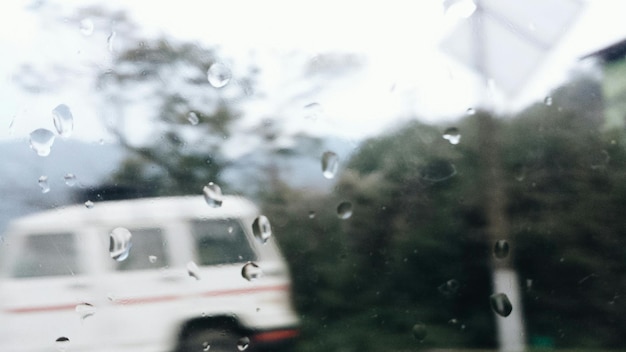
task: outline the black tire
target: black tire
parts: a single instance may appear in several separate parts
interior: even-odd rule
[[[179,352],[202,352],[206,351],[211,352],[238,352],[237,343],[242,336],[233,332],[228,330],[210,329],[192,331],[180,344]],[[207,346],[211,346],[208,349]]]

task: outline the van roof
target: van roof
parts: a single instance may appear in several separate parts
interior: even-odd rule
[[[34,230],[76,226],[89,223],[110,223],[114,222],[127,223],[158,218],[159,220],[171,218],[238,218],[255,216],[258,212],[257,207],[250,201],[244,198],[236,196],[224,196],[222,206],[217,208],[210,207],[205,201],[203,196],[179,196],[177,197],[162,197],[115,201],[95,202],[93,208],[89,209],[84,205],[72,205],[49,210],[15,219],[10,225],[9,229],[25,229]]]

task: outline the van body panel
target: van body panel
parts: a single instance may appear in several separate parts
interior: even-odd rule
[[[221,208],[210,208],[201,197],[172,197],[96,203],[92,210],[81,206],[72,206],[23,217],[12,222],[5,235],[6,240],[1,249],[0,310],[0,351],[50,351],[58,337],[67,337],[72,351],[171,351],[177,345],[181,330],[188,321],[218,317],[233,317],[239,326],[251,335],[259,334],[259,340],[292,339],[299,320],[291,305],[289,271],[273,239],[263,243],[253,237],[252,222],[260,213],[252,203],[242,198],[226,196]],[[132,233],[130,253],[126,259],[117,262],[109,254],[109,232],[118,227],[124,227]],[[242,276],[242,268],[249,261],[256,263],[264,273],[260,278],[248,280]],[[93,307],[93,312],[87,316],[76,307],[86,303]]]

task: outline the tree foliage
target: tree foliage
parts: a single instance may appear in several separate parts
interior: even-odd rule
[[[231,135],[233,125],[240,115],[235,106],[237,102],[245,97],[252,84],[251,76],[240,78],[223,88],[212,87],[207,78],[207,69],[220,60],[214,50],[204,48],[194,43],[178,42],[161,38],[149,41],[142,41],[128,47],[116,55],[112,68],[99,77],[98,88],[103,95],[109,116],[108,126],[123,146],[133,153],[120,168],[114,179],[121,185],[135,185],[147,182],[160,194],[180,194],[197,193],[208,181],[219,182],[221,172],[229,163],[223,152],[223,144]],[[143,131],[147,127],[153,130]]]
[[[626,283],[623,277],[626,267],[625,236],[620,216],[626,209],[626,154],[623,131],[602,131],[602,106],[597,82],[581,77],[554,92],[552,105],[535,104],[512,118],[495,118],[482,111],[457,123],[463,137],[458,145],[452,145],[441,136],[445,128],[413,122],[392,133],[364,141],[348,162],[332,195],[302,193],[285,187],[265,196],[265,211],[275,222],[275,228],[294,272],[296,304],[306,320],[303,350],[336,349],[375,351],[421,347],[454,347],[495,348],[495,316],[488,305],[491,286],[492,241],[487,234],[490,219],[487,214],[489,178],[493,166],[485,162],[486,148],[497,148],[503,209],[510,231],[511,257],[523,284],[522,307],[527,330],[528,344],[562,347],[623,348],[624,304],[620,302]],[[353,203],[353,216],[345,221],[337,218],[336,208],[342,200]],[[421,344],[411,336],[411,327],[419,322],[427,326],[428,335]],[[497,134],[489,146],[484,143],[484,121],[490,121]]]

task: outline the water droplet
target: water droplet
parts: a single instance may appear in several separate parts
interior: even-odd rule
[[[72,134],[73,128],[73,116],[68,106],[64,104],[60,104],[52,110],[54,124],[57,131],[60,136],[64,137],[68,137]]]
[[[41,189],[41,192],[44,193],[44,194],[49,192],[50,190],[49,183],[48,185],[48,180],[47,176],[40,176],[38,180],[38,184]]]
[[[459,143],[461,138],[461,134],[459,132],[458,128],[454,127],[449,127],[451,128],[448,128],[444,131],[443,138],[449,141],[451,145],[455,145]]]
[[[221,63],[217,62],[218,63],[213,63],[210,67],[207,72],[207,77],[209,82],[213,87],[217,88],[221,88],[227,85],[232,77],[232,74],[229,68],[225,65]]]
[[[157,260],[157,256],[151,255],[148,258],[150,263],[154,264],[154,262],[155,264]]]
[[[451,163],[447,161],[443,160],[434,160],[425,165],[421,170],[420,174],[422,178],[426,181],[435,182],[440,182],[448,179],[454,176],[457,172],[455,166]]]
[[[505,240],[497,240],[494,245],[493,252],[494,256],[498,259],[502,259],[506,258],[509,254],[510,246],[509,248],[509,243]]]
[[[55,344],[58,351],[63,352],[67,351],[67,347],[69,346],[69,342],[70,342],[69,338],[63,336],[56,339]]]
[[[492,308],[494,312],[503,317],[509,316],[512,311],[512,306],[506,294],[502,293],[497,293],[499,294],[494,294],[490,296],[490,303]]]
[[[71,173],[69,173],[64,176],[64,178],[65,184],[70,187],[72,187],[76,185],[76,182],[77,180],[75,175]]]
[[[456,20],[468,18],[475,12],[477,7],[473,0],[444,0],[443,4],[444,6],[445,16]]]
[[[223,200],[222,192],[220,187],[212,182],[203,187],[203,192],[206,203],[211,207],[216,208],[221,207]]]
[[[78,313],[83,320],[95,314],[96,309],[95,308],[92,304],[88,303],[81,303],[77,305],[76,305],[75,309],[76,313]]]
[[[189,276],[195,278],[196,280],[200,280],[199,268],[198,267],[195,262],[191,261],[189,262],[188,262],[186,266],[187,270]]]
[[[526,177],[526,167],[522,165],[520,167],[519,165],[515,167],[513,171],[514,173],[514,178],[519,182],[523,181]]]
[[[251,281],[255,280],[259,278],[263,275],[261,268],[255,263],[251,262],[247,262],[243,267],[242,270],[242,275],[246,280]]]
[[[116,32],[114,31],[113,30],[107,38],[107,45],[109,52],[113,52],[114,50],[114,40],[116,36]]]
[[[323,153],[321,162],[322,166],[323,176],[328,179],[334,178],[336,173],[338,169],[339,159],[337,154],[331,151],[327,151]]]
[[[467,115],[475,115],[476,112],[474,108],[468,108],[466,112],[467,112]]]
[[[315,102],[314,102],[304,106],[305,114],[305,118],[313,120],[317,120],[323,113],[323,111],[322,107],[319,103]]]
[[[609,154],[606,150],[602,150],[599,152],[592,152],[590,156],[591,162],[591,169],[594,170],[604,170],[609,164],[611,160],[611,158]]]
[[[79,29],[83,35],[88,36],[92,35],[94,29],[94,25],[92,20],[87,18],[80,21]]]
[[[209,341],[206,341],[202,343],[203,351],[209,351],[211,346],[210,345],[208,342]]]
[[[255,219],[252,225],[253,234],[262,244],[266,243],[268,239],[272,236],[272,231],[269,219],[263,215],[261,215]]]
[[[347,219],[351,217],[353,212],[352,203],[350,202],[344,201],[339,204],[337,208],[337,214],[340,219]]]
[[[110,236],[110,244],[109,249],[111,258],[117,261],[122,261],[126,259],[129,255],[132,245],[131,240],[132,236],[131,232],[127,229],[122,227],[118,227],[111,231]]]
[[[197,125],[199,123],[199,119],[198,115],[194,112],[189,112],[187,116],[187,120],[193,125]]]
[[[548,96],[544,99],[544,102],[546,106],[550,106],[552,105],[553,101],[552,97]]]
[[[15,121],[16,120],[15,115],[11,120],[8,127],[8,134],[11,135],[12,135],[14,131],[14,127]]]
[[[421,342],[426,338],[427,334],[427,330],[425,325],[421,323],[416,323],[412,328],[412,333],[415,339]]]
[[[308,215],[309,219],[314,219],[316,216],[316,212],[314,211],[310,211]]]
[[[40,156],[47,156],[50,154],[50,150],[54,142],[55,136],[53,132],[49,130],[45,129],[37,129],[30,133],[30,147]]]
[[[438,287],[438,290],[443,294],[447,296],[451,296],[457,293],[458,289],[459,289],[460,285],[458,281],[454,279],[452,279],[447,281],[443,284]]]
[[[250,343],[250,339],[247,337],[243,337],[239,339],[237,343],[237,347],[239,351],[243,351],[247,349]]]
[[[88,200],[84,203],[84,204],[87,209],[92,209],[94,207],[94,203],[92,201]]]

